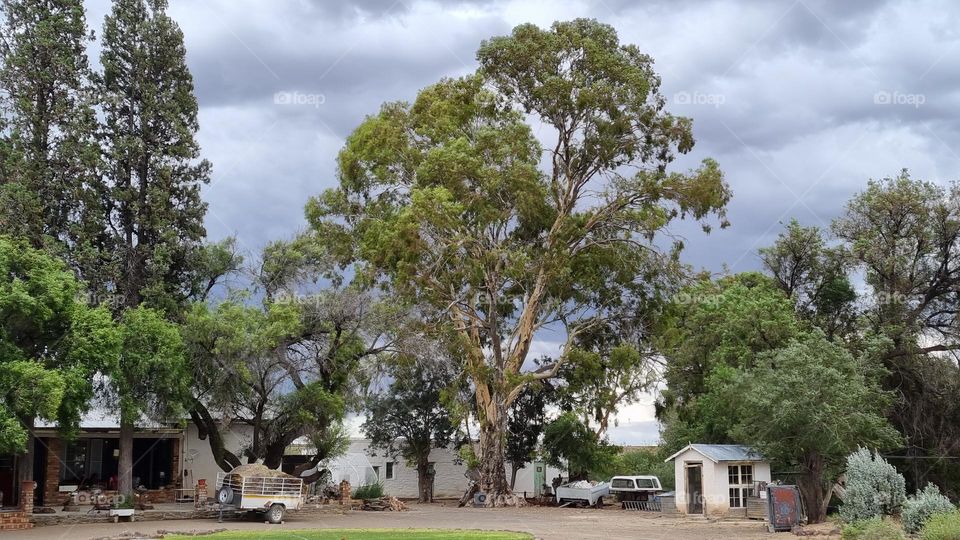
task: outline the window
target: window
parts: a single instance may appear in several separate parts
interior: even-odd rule
[[[372,466],[374,472],[377,480],[380,480],[380,466]]]
[[[392,479],[394,475],[394,462],[390,461],[391,462],[386,462],[385,478],[388,479]]]
[[[67,485],[79,484],[87,477],[87,457],[89,440],[85,439],[78,439],[66,443],[64,447],[61,467],[59,473],[59,483]]]
[[[655,485],[654,480],[650,478],[640,478],[636,480],[638,488],[655,489],[659,487]]]
[[[748,497],[753,496],[753,474],[752,465],[729,465],[728,470],[729,496],[729,504],[730,508],[744,508]]]

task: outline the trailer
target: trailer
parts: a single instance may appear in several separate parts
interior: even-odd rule
[[[289,510],[299,510],[303,504],[303,480],[273,471],[267,475],[259,471],[241,470],[246,465],[237,468],[229,473],[219,472],[217,476],[216,487],[217,502],[220,507],[220,521],[225,512],[254,512],[263,513],[267,522],[277,524],[282,523],[285,513]]]
[[[558,504],[575,503],[585,504],[589,506],[602,507],[603,503],[603,497],[610,495],[610,484],[605,482],[592,485],[588,482],[584,481],[576,481],[561,485],[556,488],[556,499]]]

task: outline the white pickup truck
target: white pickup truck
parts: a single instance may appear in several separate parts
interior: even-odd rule
[[[656,511],[660,511],[660,504],[657,495],[663,491],[659,478],[655,476],[616,476],[611,479],[610,488],[610,494],[616,497],[621,506],[626,509]]]
[[[590,506],[601,507],[603,504],[603,497],[610,495],[610,484],[605,482],[600,483],[593,485],[586,481],[576,481],[561,485],[556,488],[556,495],[557,503],[561,505],[568,503],[585,503]]]

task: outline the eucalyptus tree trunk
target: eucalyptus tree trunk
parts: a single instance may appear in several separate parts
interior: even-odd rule
[[[514,495],[506,473],[506,443],[508,398],[491,391],[486,391],[477,392],[477,398],[479,411],[480,429],[479,452],[477,456],[480,463],[480,480],[478,489],[486,495],[486,507],[521,506],[525,504],[524,500]]]

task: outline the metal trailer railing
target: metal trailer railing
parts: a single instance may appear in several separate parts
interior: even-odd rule
[[[243,476],[220,472],[217,478],[217,489],[227,485],[239,496],[247,495],[289,497],[300,497],[303,492],[303,481],[299,478],[258,476]]]
[[[622,501],[623,508],[627,510],[641,511],[660,512],[662,509],[660,500],[649,500],[645,501],[635,500]]]

